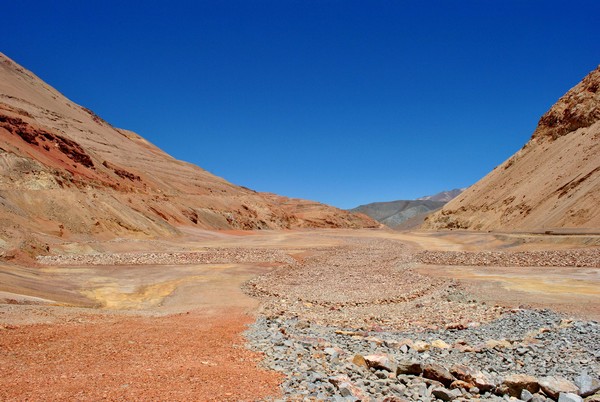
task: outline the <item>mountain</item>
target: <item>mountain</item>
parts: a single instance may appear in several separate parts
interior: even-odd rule
[[[528,143],[514,155],[425,221],[424,228],[435,229],[511,230],[534,231],[551,231],[555,229],[597,230],[600,226],[600,69],[599,66],[562,97],[540,119],[537,127]]]
[[[445,201],[419,200],[397,200],[399,201],[381,202],[377,202],[359,206],[351,210],[353,212],[358,212],[366,215],[386,225],[391,228],[397,228],[404,222],[408,220],[431,212],[440,208],[445,205]]]
[[[177,160],[135,133],[114,127],[90,110],[75,104],[33,74],[0,53],[0,252],[15,248],[35,253],[45,251],[45,236],[70,237],[112,238],[121,236],[152,237],[178,234],[180,226],[191,226],[208,229],[273,229],[307,227],[337,227],[344,228],[375,227],[379,224],[369,218],[318,203],[259,193],[233,184],[192,164]]]
[[[455,189],[448,191],[443,191],[434,195],[422,197],[415,200],[401,200],[386,202],[377,202],[359,206],[350,211],[364,214],[394,229],[410,229],[420,226],[423,222],[425,217],[432,212],[440,208],[457,195],[461,193],[465,189]]]
[[[450,201],[466,190],[466,186],[465,188],[455,189],[447,191],[443,191],[434,195],[427,196],[419,198],[416,199],[418,200],[422,200],[441,201],[446,203]]]

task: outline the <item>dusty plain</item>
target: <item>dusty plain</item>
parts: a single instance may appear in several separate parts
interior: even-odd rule
[[[382,229],[354,230],[217,231],[186,229],[182,236],[168,240],[73,241],[50,244],[51,256],[39,258],[36,267],[3,262],[0,268],[0,400],[258,400],[278,397],[281,375],[261,368],[260,355],[244,348],[243,330],[258,314],[296,317],[312,322],[360,330],[381,329],[426,330],[475,321],[488,322],[513,307],[549,308],[578,318],[600,320],[600,234],[541,235],[537,234],[454,232],[396,232]],[[504,252],[534,252],[530,266],[501,267],[460,265],[460,261],[437,265],[421,263],[418,256],[424,252],[455,252],[486,253],[493,250]],[[580,266],[541,266],[545,250],[566,250],[571,253],[583,252]]]

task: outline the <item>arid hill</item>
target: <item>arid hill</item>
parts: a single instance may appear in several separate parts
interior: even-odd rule
[[[93,238],[132,237],[152,237],[178,234],[179,226],[188,225],[211,229],[273,229],[303,227],[373,227],[379,225],[369,218],[317,203],[258,193],[232,184],[194,165],[175,159],[133,132],[115,128],[88,109],[75,104],[34,75],[0,53],[0,251],[5,254],[12,249],[21,249],[33,254],[44,252],[44,236],[89,236]]]
[[[434,229],[514,230],[533,231],[551,231],[557,229],[596,230],[600,228],[600,66],[564,95],[541,119],[529,142],[514,155],[425,221],[424,227]]]

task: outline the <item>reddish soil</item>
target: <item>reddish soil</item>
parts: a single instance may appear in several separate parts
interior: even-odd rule
[[[161,317],[85,316],[60,324],[42,324],[0,327],[0,401],[46,400],[115,400],[224,401],[255,400],[277,395],[280,378],[277,373],[264,371],[256,366],[261,356],[244,349],[241,333],[253,318],[242,310],[229,308],[202,313],[179,314]]]

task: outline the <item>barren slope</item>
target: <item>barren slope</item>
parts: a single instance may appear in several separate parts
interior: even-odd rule
[[[186,225],[217,229],[289,228],[299,226],[360,227],[377,225],[371,219],[317,203],[310,203],[312,212],[310,221],[297,217],[294,212],[299,201],[262,194],[232,184],[194,165],[176,160],[134,133],[113,127],[89,110],[73,103],[30,72],[0,53],[0,228],[0,251],[15,247],[36,253],[46,248],[42,239],[32,237],[32,233],[43,233],[56,236],[89,235],[96,237],[133,236],[160,236],[177,234],[177,226]]]
[[[538,126],[529,142],[517,153],[426,220],[424,227],[436,229],[519,230],[532,231],[562,229],[595,230],[600,227],[600,66],[563,96],[540,120]]]

